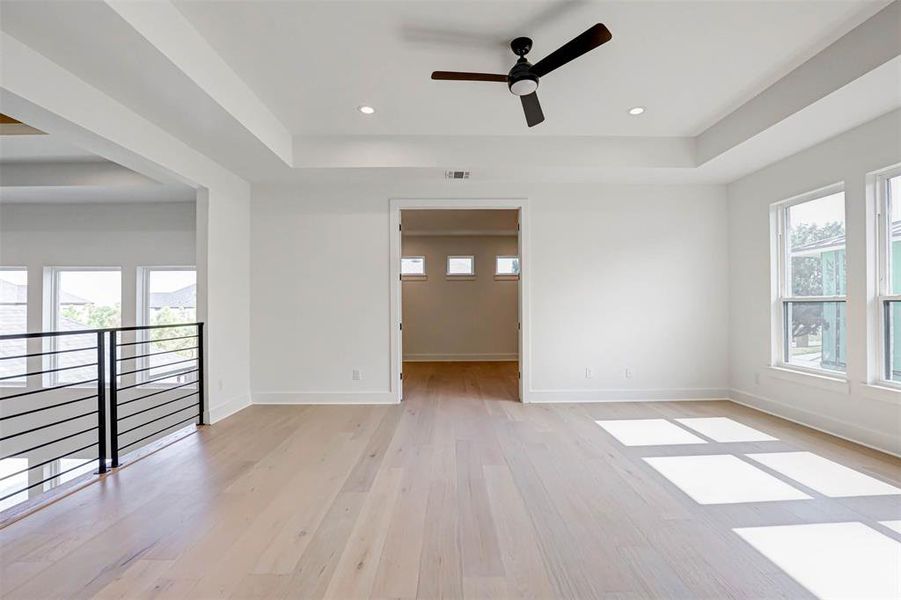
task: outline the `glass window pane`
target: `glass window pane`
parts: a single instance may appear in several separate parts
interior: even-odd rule
[[[519,264],[519,258],[512,256],[498,256],[496,260],[496,275],[518,275],[520,271]]]
[[[803,367],[841,372],[846,371],[846,307],[844,302],[786,302],[787,319],[786,362]]]
[[[886,379],[890,381],[901,381],[901,348],[898,347],[901,342],[901,302],[889,302],[886,312],[886,316],[887,338],[888,346],[886,350]]]
[[[57,272],[57,285],[54,329],[58,331],[70,331],[86,329],[99,329],[121,326],[121,274],[119,270],[98,270],[86,271],[62,270]],[[55,368],[61,368],[94,363],[96,359],[95,349],[57,354]],[[62,336],[54,339],[55,349],[61,350],[96,346],[96,334]],[[96,379],[96,365],[56,372],[56,381],[63,383]]]
[[[425,275],[425,258],[420,256],[418,257],[403,257],[401,260],[401,275]]]
[[[448,256],[447,275],[474,275],[474,258],[471,256]]]
[[[844,193],[840,192],[814,200],[791,206],[786,210],[789,254],[789,260],[786,266],[791,296],[843,296],[846,292],[846,275]]]
[[[23,333],[27,331],[27,271],[23,269],[0,269],[0,334],[10,334]],[[26,358],[0,360],[0,378],[26,373]],[[0,357],[7,356],[17,356],[26,353],[26,340],[8,340],[0,342]],[[0,381],[0,385],[21,384],[25,382],[24,376]]]
[[[196,322],[196,270],[160,270],[154,269],[149,271],[147,279],[147,302],[145,323],[149,325],[167,325]],[[145,351],[156,355],[147,358],[142,367],[152,367],[149,371],[142,372],[142,379],[156,379],[170,371],[192,370],[198,366],[193,362],[181,362],[197,357],[197,337],[189,337],[197,334],[196,327],[190,326],[150,330],[149,336],[152,342]],[[195,380],[195,373],[174,376],[154,383],[182,383]],[[183,339],[164,339],[177,337]]]
[[[10,497],[0,501],[0,511],[3,511],[20,503],[28,499],[28,492],[26,489],[28,485],[28,458],[22,458],[16,457],[0,460],[0,498]]]
[[[901,294],[901,175],[888,179],[886,190],[890,215],[891,219],[889,225],[891,243],[890,252],[890,268],[889,277],[890,284],[889,288],[891,294]]]

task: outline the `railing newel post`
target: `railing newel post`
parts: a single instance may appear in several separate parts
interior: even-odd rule
[[[106,390],[104,360],[106,355],[104,335],[104,331],[97,331],[96,339],[97,347],[97,393],[98,437],[98,473],[104,473],[107,471],[106,454],[106,437],[107,433],[106,420]]]
[[[208,424],[207,405],[205,394],[205,377],[204,354],[204,323],[200,321],[197,325],[197,331],[198,339],[197,343],[198,379],[198,389],[199,421],[199,425],[204,425]]]
[[[116,469],[119,465],[118,446],[118,417],[117,413],[118,403],[117,395],[118,391],[117,370],[118,370],[117,333],[114,329],[109,332],[109,410],[110,432],[110,444],[111,466]]]

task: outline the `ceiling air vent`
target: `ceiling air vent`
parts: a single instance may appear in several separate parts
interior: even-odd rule
[[[470,171],[466,170],[446,170],[445,173],[445,178],[449,180],[464,180],[470,178]]]

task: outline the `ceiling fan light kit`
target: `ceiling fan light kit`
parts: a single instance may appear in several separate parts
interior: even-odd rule
[[[532,48],[532,39],[525,37],[518,37],[511,42],[511,49],[519,58],[507,75],[463,72],[435,71],[430,77],[434,80],[506,82],[510,91],[520,98],[528,126],[532,127],[544,121],[544,116],[536,94],[540,78],[612,39],[612,34],[603,24],[598,23],[533,65],[524,57]]]

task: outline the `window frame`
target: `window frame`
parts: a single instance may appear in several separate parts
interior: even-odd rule
[[[137,301],[136,319],[139,326],[150,326],[150,275],[155,271],[169,272],[174,271],[189,271],[195,273],[195,285],[197,285],[197,265],[161,266],[138,266],[137,282],[138,286],[136,297]],[[141,388],[163,388],[171,386],[164,380],[157,382],[147,382],[147,380],[157,376],[162,373],[152,374],[148,371],[142,371],[136,374],[135,381]],[[143,357],[135,360],[135,369],[144,369],[150,367],[149,357]],[[148,341],[148,330],[135,331],[135,341]],[[195,323],[197,319],[197,309],[195,305]],[[196,386],[188,386],[188,389],[192,389]]]
[[[449,279],[455,279],[459,280],[468,279],[474,279],[476,275],[476,261],[474,255],[447,255],[446,260],[446,277]],[[471,265],[471,269],[469,273],[450,273],[450,263],[452,259],[469,259]]]
[[[29,278],[29,271],[27,266],[6,266],[0,265],[0,271],[7,271],[24,272],[26,277],[26,296],[24,304],[25,308],[25,328],[23,331],[3,332],[13,334],[24,333],[28,333],[28,320],[31,312],[31,308],[28,295],[31,293],[30,288],[32,284]],[[24,377],[0,381],[0,388],[8,387],[11,388],[27,387],[27,378],[23,376]],[[0,305],[8,305],[15,306],[19,303],[10,303],[0,302]],[[28,371],[28,359],[16,359],[19,360],[24,360],[26,365],[25,371]],[[27,352],[27,343],[23,343],[23,354]]]
[[[405,255],[401,257],[400,268],[401,280],[423,280],[427,279],[427,262],[425,256],[413,255]],[[423,271],[421,274],[407,274],[403,273],[403,261],[406,259],[422,259]]]
[[[500,273],[498,269],[498,264],[501,259],[514,259],[519,260],[519,255],[496,255],[495,260],[495,279],[500,280],[518,280],[520,273]],[[521,264],[519,264],[519,271],[521,271]]]
[[[877,313],[878,317],[876,384],[901,390],[901,381],[891,380],[890,375],[892,354],[891,349],[891,329],[889,325],[890,315],[889,302],[901,302],[901,294],[892,294],[891,285],[892,256],[891,223],[892,214],[891,205],[892,200],[889,189],[889,180],[901,176],[901,164],[878,172],[875,177],[876,218],[877,262]]]
[[[53,266],[45,268],[45,272],[50,276],[44,279],[50,283],[45,294],[45,304],[47,308],[44,320],[46,331],[56,331],[59,315],[60,275],[64,272],[118,272],[120,276],[120,326],[122,322],[122,304],[124,297],[124,286],[123,267],[119,266]],[[59,354],[53,354],[44,357],[45,363],[42,369],[56,369],[58,365]],[[60,383],[59,372],[51,372],[43,376],[45,385],[56,385]],[[50,337],[49,350],[57,350],[57,344],[61,337]],[[95,384],[88,383],[69,387],[76,388],[90,387]],[[102,368],[109,368],[105,363]]]
[[[793,296],[791,289],[790,274],[787,264],[790,254],[790,237],[787,233],[788,213],[792,207],[840,193],[845,194],[845,206],[844,217],[847,225],[847,197],[843,182],[839,182],[798,195],[771,205],[771,211],[774,217],[776,253],[776,263],[773,267],[776,282],[775,299],[773,311],[773,331],[775,336],[771,366],[781,369],[840,380],[847,381],[847,371],[841,371],[803,366],[789,362],[790,346],[788,321],[789,313],[788,304],[835,302],[845,304],[846,331],[847,329],[847,294],[839,296]],[[847,253],[847,228],[845,246]]]

